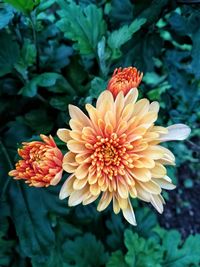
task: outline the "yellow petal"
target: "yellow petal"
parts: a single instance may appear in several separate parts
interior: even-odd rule
[[[138,92],[137,88],[132,88],[128,93],[125,98],[125,105],[129,105],[127,104],[132,103],[134,104],[136,101],[138,97]]]
[[[99,195],[95,196],[93,196],[93,195],[89,193],[87,197],[84,199],[82,204],[85,205],[87,205],[93,202],[97,199]]]
[[[75,176],[79,179],[83,179],[88,175],[89,167],[90,165],[86,163],[80,165],[79,166],[76,170],[75,172]]]
[[[134,213],[132,206],[130,202],[130,200],[128,200],[128,205],[126,209],[122,209],[122,212],[125,219],[131,224],[135,226],[137,225]]]
[[[139,181],[146,182],[150,180],[151,178],[151,173],[148,169],[142,168],[143,169],[137,168],[133,168],[135,169],[130,169],[129,171],[130,173],[135,179]]]
[[[90,191],[92,195],[96,196],[100,194],[100,188],[97,182],[96,184],[94,184],[90,185]]]
[[[114,112],[116,115],[116,121],[120,121],[119,120],[121,116],[122,110],[123,112],[124,104],[124,95],[122,91],[120,92],[119,92],[115,100],[114,108],[115,112]]]
[[[103,193],[101,198],[98,204],[97,209],[98,211],[102,211],[107,208],[110,203],[112,199],[112,193],[111,193],[107,191]]]
[[[151,179],[158,184],[159,184],[160,187],[167,190],[172,190],[176,188],[177,187],[173,184],[172,183],[171,179],[167,176],[162,177],[164,178],[161,178]]]
[[[79,190],[83,188],[86,184],[87,182],[87,178],[83,179],[79,180],[81,179],[75,179],[74,183],[73,184],[73,189],[75,190]]]
[[[68,201],[68,205],[71,206],[75,206],[79,204],[84,200],[88,193],[88,189],[87,186],[82,189],[77,191],[73,191],[70,196]]]
[[[151,103],[149,107],[149,111],[155,112],[158,113],[159,111],[159,103],[156,101],[155,101]]]
[[[72,174],[72,175],[68,177],[66,181],[64,183],[61,189],[59,194],[59,198],[62,200],[69,196],[74,190],[73,187],[73,183],[75,179],[74,174]]]
[[[69,113],[72,119],[74,119],[74,120],[79,122],[81,124],[85,126],[90,126],[91,124],[89,118],[77,107],[73,105],[69,105]]]
[[[156,161],[155,167],[150,170],[153,178],[161,178],[166,175],[166,168],[161,164],[157,162]]]
[[[76,140],[70,140],[67,144],[68,149],[72,152],[77,153],[83,153],[87,151],[86,146],[85,148],[85,144],[84,142],[80,142]]]
[[[61,141],[65,142],[66,143],[71,139],[70,132],[70,130],[62,128],[63,129],[59,129],[57,132],[57,135]]]
[[[163,203],[161,199],[161,196],[159,195],[151,195],[151,203],[158,212],[162,214],[163,212]]]
[[[120,210],[120,207],[117,199],[114,195],[113,197],[113,210],[115,214],[118,214]]]
[[[152,181],[145,182],[141,183],[143,182],[138,182],[143,189],[151,194],[159,194],[161,193],[161,189],[159,185],[151,180]]]
[[[117,181],[117,190],[119,194],[120,197],[125,199],[128,198],[128,190],[127,186],[123,183],[122,184],[121,179],[123,179],[123,176],[122,178],[118,178]]]
[[[142,99],[140,100],[136,103],[134,107],[133,116],[139,115],[140,117],[145,115],[148,112],[149,108],[149,103],[148,99]]]
[[[75,154],[71,152],[67,152],[69,153],[66,153],[63,159],[63,162],[62,166],[65,171],[69,173],[73,173],[76,169],[78,166],[78,165],[75,160]]]
[[[116,195],[119,205],[119,207],[122,209],[126,209],[128,204],[128,198],[124,199],[126,198],[121,198],[119,194],[117,197]]]
[[[112,93],[108,90],[104,90],[106,91],[102,92],[100,96],[98,97],[96,105],[97,110],[98,110],[102,117],[104,117],[106,113],[110,110],[113,110],[114,101]]]

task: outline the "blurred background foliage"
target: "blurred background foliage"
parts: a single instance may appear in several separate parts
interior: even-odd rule
[[[183,5],[173,0],[99,0],[82,0],[78,1],[66,0],[7,0],[0,3],[0,170],[0,266],[25,267],[31,266],[36,267],[96,267],[100,266],[115,267],[176,267],[199,266],[200,260],[200,215],[199,199],[200,181],[199,145],[200,135],[199,123],[200,116],[200,4]],[[160,102],[161,108],[158,123],[166,125],[179,122],[188,124],[192,129],[190,140],[170,145],[170,149],[175,153],[178,168],[169,170],[170,176],[177,185],[177,189],[172,192],[164,194],[167,204],[164,214],[157,218],[156,212],[139,202],[134,202],[138,226],[131,228],[120,215],[115,216],[110,208],[99,214],[94,205],[80,206],[68,209],[66,201],[59,201],[58,194],[60,187],[44,189],[30,188],[22,182],[12,180],[7,174],[17,160],[16,151],[21,142],[36,139],[40,133],[55,135],[57,128],[66,126],[69,118],[67,108],[70,102],[84,109],[85,103],[94,103],[100,92],[106,88],[107,82],[115,67],[135,66],[145,74],[140,89],[140,95]],[[66,153],[66,147],[57,139],[60,148]]]

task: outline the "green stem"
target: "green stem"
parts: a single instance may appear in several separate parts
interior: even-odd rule
[[[4,155],[6,160],[7,160],[9,166],[9,170],[10,168],[11,170],[15,168],[14,167],[12,163],[9,155],[6,148],[2,142],[1,140],[0,142],[0,146],[2,151]],[[9,175],[3,187],[2,191],[2,195],[1,197],[4,195],[7,189],[8,185],[11,180],[11,178]]]
[[[29,17],[31,23],[33,34],[33,40],[35,45],[36,51],[36,65],[37,73],[40,73],[40,61],[39,50],[38,39],[37,32],[35,26],[35,17],[34,19],[31,13]]]

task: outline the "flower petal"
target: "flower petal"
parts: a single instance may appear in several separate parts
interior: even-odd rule
[[[64,183],[61,189],[59,194],[59,198],[62,200],[69,196],[74,190],[73,189],[73,183],[75,179],[74,174],[72,174],[72,175],[68,177],[66,181]]]
[[[168,127],[167,126],[168,132],[167,134],[160,134],[159,141],[163,142],[168,141],[179,140],[183,140],[187,138],[190,135],[191,131],[191,130],[187,125],[183,124],[175,124]]]
[[[71,139],[72,139],[70,135],[70,130],[63,128],[62,129],[58,129],[57,134],[57,135],[61,141],[65,142],[66,143]]]
[[[127,208],[122,210],[123,215],[126,220],[131,224],[135,226],[137,225],[134,213],[132,206],[130,202],[130,200],[128,200],[128,204]]]
[[[107,208],[110,203],[112,199],[112,193],[111,193],[107,191],[103,193],[101,198],[98,204],[97,209],[98,211],[102,211]]]

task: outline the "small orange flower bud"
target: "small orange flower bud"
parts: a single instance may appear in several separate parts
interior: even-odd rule
[[[143,75],[143,73],[141,73],[134,67],[129,67],[127,68],[116,68],[108,84],[108,85],[107,89],[112,92],[113,96],[116,97],[119,92],[122,90],[125,96],[132,88],[137,87],[138,87],[142,79]]]
[[[9,172],[9,175],[14,177],[14,179],[24,179],[26,184],[27,182],[30,186],[41,187],[47,187],[50,185],[57,185],[61,178],[62,178],[62,174],[63,170],[62,165],[63,156],[61,152],[58,148],[52,136],[47,137],[47,136],[41,134],[40,136],[43,141],[38,141],[26,142],[22,143],[22,148],[18,149],[18,153],[22,160],[20,160],[15,164],[16,169]]]

